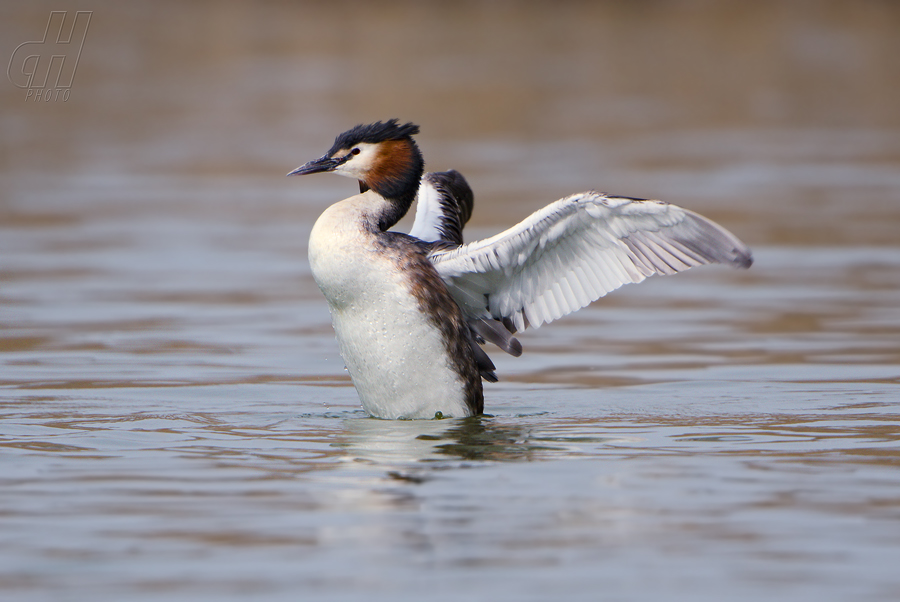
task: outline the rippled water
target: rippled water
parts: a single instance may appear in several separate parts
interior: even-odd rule
[[[900,596],[900,138],[897,9],[889,3],[659,3],[621,4],[337,5],[110,3],[96,5],[69,102],[33,104],[14,86],[2,87],[0,191],[0,598],[17,600],[270,599],[897,600]],[[463,420],[396,422],[366,418],[339,358],[326,306],[311,278],[305,255],[308,230],[325,205],[354,191],[354,183],[334,178],[285,179],[282,174],[325,151],[336,133],[358,122],[396,116],[422,123],[420,143],[432,169],[460,168],[477,193],[468,240],[494,233],[557,197],[588,188],[675,201],[717,219],[753,247],[757,263],[746,273],[710,267],[625,288],[574,315],[524,335],[520,359],[492,353],[502,382],[486,386],[486,416]],[[54,6],[33,3],[1,9],[2,52],[39,37]]]

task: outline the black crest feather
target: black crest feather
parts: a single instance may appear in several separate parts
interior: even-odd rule
[[[419,133],[419,126],[412,123],[399,124],[398,119],[394,118],[384,122],[380,121],[372,124],[361,124],[337,136],[332,147],[327,154],[331,155],[341,149],[348,148],[360,143],[377,143],[387,141],[408,139]]]

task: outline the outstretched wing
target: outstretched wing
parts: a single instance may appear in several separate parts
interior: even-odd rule
[[[462,231],[472,212],[474,200],[472,191],[465,179],[460,173],[454,170],[443,172],[426,173],[421,180],[418,192],[415,219],[409,234],[414,237],[427,242],[441,241],[457,245],[463,244]]]
[[[752,263],[751,251],[730,232],[706,218],[677,206],[654,200],[634,199],[592,192],[573,195],[552,203],[512,228],[493,237],[449,250],[436,250],[429,256],[467,318],[501,320],[514,331],[537,327],[581,308],[624,284],[639,282],[654,274],[673,274],[697,265],[719,263],[747,269]]]

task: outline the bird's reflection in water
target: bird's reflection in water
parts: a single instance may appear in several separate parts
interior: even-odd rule
[[[508,424],[493,416],[482,415],[462,419],[401,421],[388,421],[369,418],[354,418],[345,420],[346,431],[337,445],[343,448],[349,460],[377,464],[441,463],[452,459],[474,462],[494,462],[527,461],[565,454],[569,451],[568,446],[548,444],[547,438],[536,435],[534,424]]]
[[[527,425],[503,424],[493,417],[486,415],[457,420],[440,437],[424,434],[418,438],[435,442],[435,451],[445,457],[449,456],[469,461],[518,461],[539,459],[563,451],[562,447],[548,445],[535,435],[533,426]]]

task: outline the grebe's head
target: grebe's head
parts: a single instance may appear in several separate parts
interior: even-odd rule
[[[331,172],[356,179],[364,186],[373,190],[385,198],[403,200],[411,203],[418,189],[424,166],[421,154],[412,136],[418,134],[419,127],[411,123],[400,125],[397,119],[357,126],[337,136],[333,145],[325,155],[302,165],[287,175],[302,175],[325,172]]]

